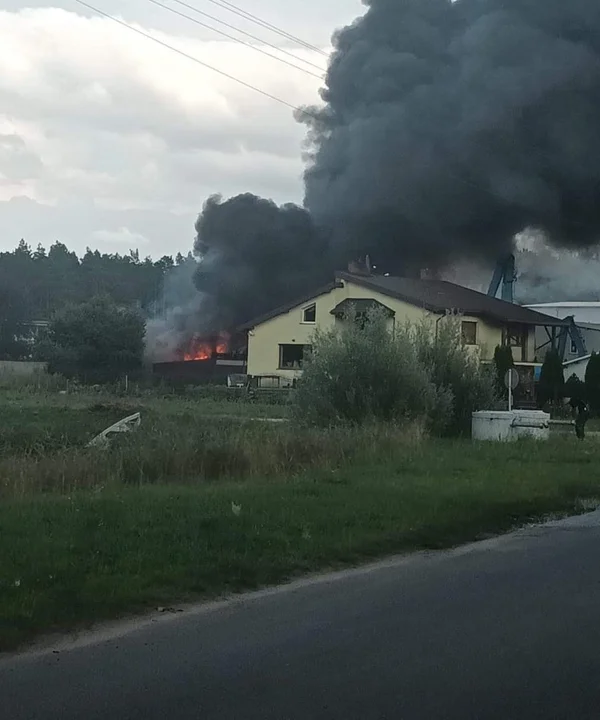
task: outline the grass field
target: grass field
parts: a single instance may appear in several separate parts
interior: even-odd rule
[[[316,432],[295,428],[292,423],[270,424],[248,418],[285,415],[286,407],[207,399],[117,398],[81,394],[71,396],[35,394],[2,398],[0,478],[0,649],[10,649],[42,632],[79,627],[100,619],[282,581],[302,573],[353,563],[394,552],[445,547],[503,530],[544,514],[574,512],[600,495],[600,478],[595,470],[600,460],[600,442],[578,443],[572,436],[558,436],[551,444],[519,443],[508,446],[427,439],[415,428],[373,428]],[[142,428],[105,449],[86,449],[87,441],[113,421],[137,409],[142,412]]]

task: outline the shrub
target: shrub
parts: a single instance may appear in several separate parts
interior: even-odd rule
[[[313,341],[313,355],[308,361],[298,387],[296,402],[297,417],[307,422],[322,425],[345,423],[359,424],[375,420],[384,421],[416,420],[426,423],[433,432],[440,434],[458,434],[469,429],[472,410],[493,406],[495,399],[493,379],[461,342],[459,318],[447,317],[434,326],[430,323],[397,328],[391,333],[384,315],[371,311],[365,324],[349,316],[342,326],[328,332],[316,332]]]
[[[385,421],[426,420],[438,403],[437,393],[424,365],[419,362],[415,346],[407,328],[396,329],[394,333],[389,331],[386,316],[377,311],[369,311],[364,321],[351,311],[339,328],[328,331],[317,330],[312,341],[313,355],[306,361],[303,375],[298,384],[295,405],[296,417],[310,424],[329,426],[342,423],[360,424],[377,420]]]
[[[490,409],[496,405],[497,397],[492,368],[481,364],[477,356],[463,345],[461,337],[461,322],[460,317],[449,315],[436,323],[435,329],[430,322],[423,322],[415,328],[413,335],[419,361],[425,366],[429,377],[436,387],[438,400],[443,399],[444,408],[438,407],[436,415],[433,419],[433,427],[438,433],[456,435],[467,434],[470,430],[472,412],[481,409]]]
[[[590,409],[594,415],[600,415],[600,354],[594,352],[589,359],[585,375],[585,386],[587,399],[590,404]]]
[[[553,350],[549,350],[546,355],[541,370],[540,377],[537,389],[537,396],[539,407],[549,404],[558,407],[564,394],[564,373],[561,359],[557,351]]]

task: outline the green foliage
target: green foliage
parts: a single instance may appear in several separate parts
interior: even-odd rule
[[[417,350],[417,357],[426,369],[429,377],[436,388],[438,400],[436,414],[432,419],[432,428],[439,433],[453,435],[464,435],[470,432],[472,412],[481,409],[489,409],[495,406],[497,398],[493,375],[489,368],[481,364],[476,356],[463,345],[461,337],[461,318],[450,315],[438,322],[435,331],[430,323],[424,322],[415,328],[413,335]]]
[[[494,403],[493,382],[461,342],[459,320],[448,317],[434,327],[430,324],[390,328],[388,319],[379,311],[369,311],[366,324],[350,316],[339,328],[326,332],[316,332],[313,341],[314,353],[306,365],[298,386],[296,401],[296,416],[306,422],[319,425],[334,425],[340,423],[358,424],[379,421],[400,421],[411,420],[425,423],[436,433],[459,433],[469,428],[472,411]]]
[[[310,424],[325,426],[342,423],[359,424],[380,420],[385,421],[426,420],[437,403],[436,391],[423,365],[418,362],[415,346],[407,329],[396,329],[395,334],[389,331],[386,317],[378,309],[367,312],[366,322],[357,322],[358,318],[351,312],[340,328],[328,331],[317,330],[312,342],[314,351],[306,363],[296,396],[297,417]]]
[[[6,278],[10,279],[12,293],[23,320],[46,320],[67,304],[84,302],[94,295],[107,294],[116,302],[123,304],[139,303],[145,310],[158,300],[161,293],[164,277],[174,266],[173,257],[166,256],[156,261],[149,258],[140,259],[139,254],[133,250],[128,255],[106,254],[88,249],[81,259],[62,243],[56,242],[47,250],[40,245],[35,252],[22,240],[13,252],[0,252],[0,288],[6,286]],[[5,297],[0,294],[0,321],[5,321]],[[180,265],[191,260],[180,255],[178,259]]]
[[[550,404],[557,408],[564,395],[564,372],[561,358],[556,350],[549,350],[546,354],[541,370],[540,377],[537,388],[537,399],[540,407]]]
[[[600,354],[594,352],[589,359],[585,376],[585,386],[587,398],[590,405],[591,412],[595,415],[600,415]]]
[[[107,297],[99,296],[85,303],[69,305],[55,315],[50,325],[47,344],[41,349],[42,356],[49,364],[49,372],[58,372],[69,378],[79,378],[89,383],[110,381],[125,374],[135,373],[141,369],[143,356],[145,327],[144,319],[137,310],[119,306]]]
[[[497,396],[503,398],[507,397],[508,390],[505,385],[504,380],[507,371],[514,367],[514,360],[512,350],[509,346],[497,346],[494,353],[495,382]]]
[[[261,426],[244,441],[237,432],[232,438],[222,427],[198,443],[195,424],[183,423],[172,439],[186,448],[189,473],[183,477],[177,464],[178,454],[164,440],[165,460],[160,454],[131,463],[126,477],[135,483],[126,487],[112,481],[113,455],[119,457],[122,451],[74,453],[35,467],[33,459],[24,459],[39,480],[45,475],[49,485],[32,484],[0,502],[0,651],[7,650],[39,633],[68,629],[105,618],[276,583],[306,573],[405,551],[449,547],[553,513],[578,512],[598,495],[599,444],[591,443],[584,454],[571,436],[551,443],[471,443],[467,441],[406,442],[395,434],[383,435],[368,428],[308,432]],[[242,453],[260,454],[267,462],[271,447],[281,448],[279,469],[272,464],[277,477],[250,476]],[[201,482],[193,467],[205,469],[226,465],[238,475],[215,483]],[[158,455],[163,483],[150,485],[145,471],[158,473],[151,463]],[[342,461],[338,466],[316,464],[327,451]],[[296,460],[310,460],[316,453],[318,461],[299,474]],[[14,472],[6,475],[16,484],[29,478]],[[69,482],[76,481],[77,493]]]

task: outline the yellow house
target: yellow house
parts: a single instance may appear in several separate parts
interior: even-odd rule
[[[530,366],[533,381],[533,368],[536,362],[535,329],[540,326],[547,327],[549,336],[556,335],[556,328],[564,326],[563,321],[446,281],[370,275],[338,272],[332,283],[250,322],[241,328],[248,334],[248,375],[258,378],[269,379],[277,384],[289,384],[300,374],[305,353],[310,350],[311,339],[316,328],[332,329],[343,317],[348,306],[353,305],[359,309],[376,304],[388,313],[392,323],[401,324],[429,319],[433,324],[449,312],[459,313],[461,317],[463,342],[475,351],[483,362],[491,362],[497,345],[510,345],[516,365]]]

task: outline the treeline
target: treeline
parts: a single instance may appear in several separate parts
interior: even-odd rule
[[[84,303],[93,297],[106,296],[119,306],[136,307],[146,313],[160,299],[165,275],[169,270],[190,260],[192,255],[165,256],[155,261],[148,257],[141,259],[137,250],[125,255],[101,253],[90,249],[80,258],[62,243],[56,241],[48,250],[40,245],[34,250],[22,239],[16,249],[10,252],[0,252],[0,359],[19,359],[23,354],[22,331],[32,321],[49,321],[59,311],[68,306]]]

